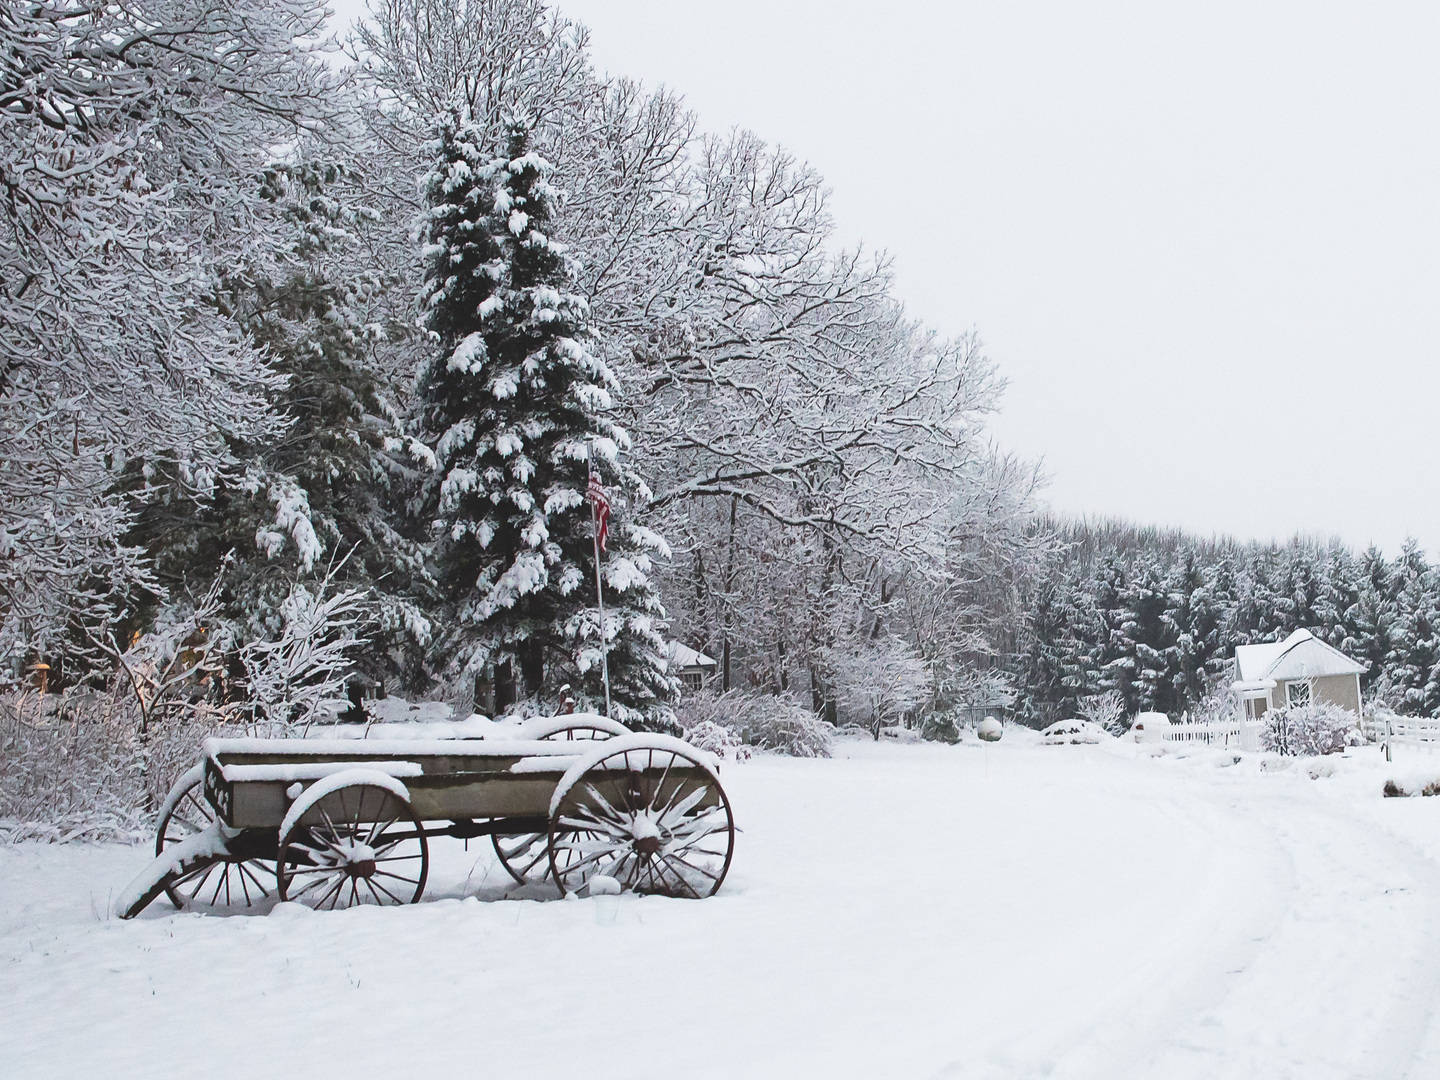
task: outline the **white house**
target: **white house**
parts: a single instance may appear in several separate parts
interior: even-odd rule
[[[1366,667],[1301,628],[1279,642],[1242,646],[1236,648],[1234,688],[1241,697],[1241,719],[1256,720],[1271,708],[1322,702],[1328,702],[1359,714],[1361,707],[1360,677]]]
[[[689,691],[699,691],[718,670],[718,664],[716,660],[679,642],[671,642],[669,650],[669,670],[680,678],[683,687]]]

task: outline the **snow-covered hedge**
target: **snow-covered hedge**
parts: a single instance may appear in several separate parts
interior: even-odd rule
[[[1265,714],[1261,737],[1262,748],[1285,756],[1318,755],[1338,753],[1344,750],[1356,725],[1356,715],[1335,705],[1323,702],[1270,710]]]
[[[104,694],[44,695],[14,692],[0,697],[0,843],[31,839],[53,840],[129,838],[150,833],[155,812],[174,779],[197,761],[201,740],[221,729],[211,716],[194,710],[166,718],[141,736],[134,706],[123,697]]]
[[[723,737],[715,735],[715,727],[731,732],[742,744],[791,756],[808,757],[829,757],[833,727],[787,696],[748,691],[732,690],[721,694],[702,693],[687,697],[677,711],[687,739],[701,745],[696,739],[712,742]]]

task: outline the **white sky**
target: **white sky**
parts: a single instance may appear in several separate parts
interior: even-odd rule
[[[946,333],[977,328],[1011,385],[995,428],[1003,445],[1044,460],[1056,509],[1263,538],[1305,531],[1394,547],[1411,532],[1430,548],[1440,544],[1433,417],[1440,413],[1440,101],[1440,5],[1419,2],[1154,4],[1153,0],[934,2],[561,0],[562,11],[590,25],[597,67],[682,91],[708,131],[743,125],[807,158],[830,182],[841,238],[887,249],[895,258],[899,293],[913,311]]]

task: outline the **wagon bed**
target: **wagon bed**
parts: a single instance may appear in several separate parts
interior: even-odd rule
[[[530,723],[513,737],[439,739],[210,739],[203,744],[203,760],[178,781],[162,808],[153,863],[125,890],[116,906],[121,917],[132,917],[163,893],[178,907],[257,906],[278,898],[327,907],[414,902],[424,891],[431,837],[490,837],[501,865],[520,883],[550,882],[566,893],[630,890],[696,898],[714,894],[727,874],[735,837],[731,811],[711,756],[675,738],[632,733],[601,716],[566,716]]]

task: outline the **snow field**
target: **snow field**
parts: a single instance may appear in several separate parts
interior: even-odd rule
[[[116,845],[0,848],[0,1075],[150,1077],[201,1065],[213,1076],[254,1076],[260,1062],[284,1060],[286,1073],[424,1075],[449,1070],[544,1077],[901,1077],[1416,1078],[1440,1075],[1434,958],[1440,945],[1440,799],[1380,800],[1383,762],[1345,763],[1334,778],[1311,780],[1298,768],[1266,773],[1214,751],[1162,756],[1128,745],[1042,747],[1013,733],[995,747],[841,743],[833,760],[758,758],[722,768],[741,832],[730,877],[720,895],[700,902],[623,896],[536,903],[545,890],[513,889],[484,842],[436,841],[427,903],[320,914],[289,904],[266,916],[173,915],[161,901],[131,924],[107,917],[110,895],[143,865],[145,849]]]

